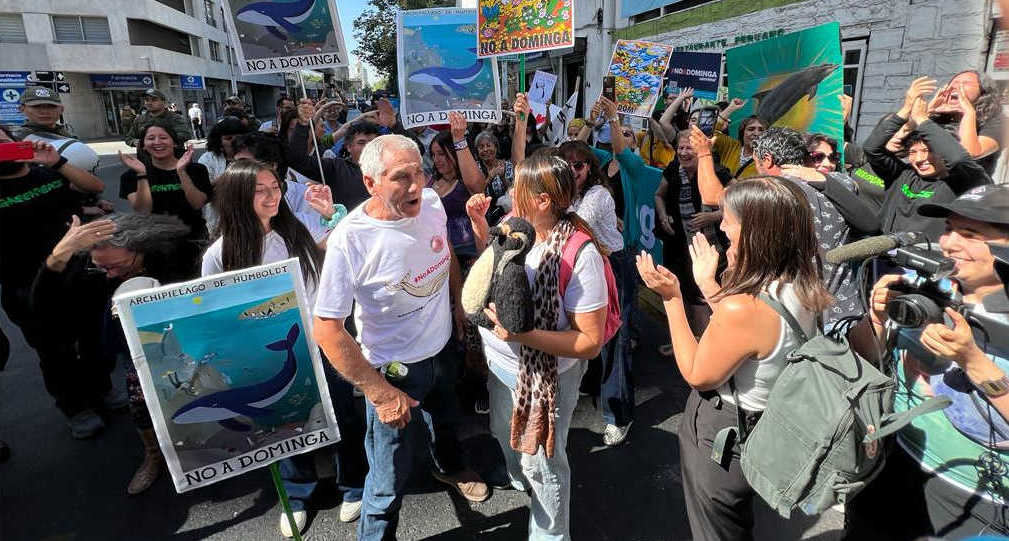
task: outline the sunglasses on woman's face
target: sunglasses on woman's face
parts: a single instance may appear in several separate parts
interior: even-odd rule
[[[622,133],[624,137],[631,137],[633,136],[633,132],[629,131],[623,131]]]
[[[580,170],[587,165],[585,161],[572,161],[568,163],[570,164],[570,165],[575,171]]]
[[[809,155],[814,163],[819,163],[826,159],[833,163],[837,163],[838,159],[838,155],[835,153],[829,154],[825,154],[821,152],[814,152]]]

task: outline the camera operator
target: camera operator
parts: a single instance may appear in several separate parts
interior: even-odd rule
[[[987,346],[988,339],[1005,333],[1004,328],[974,328],[959,311],[945,307],[946,323],[931,323],[918,328],[898,328],[893,349],[897,382],[895,412],[908,411],[931,396],[948,396],[953,403],[944,410],[919,416],[897,434],[882,473],[848,504],[846,539],[911,539],[930,534],[957,540],[984,531],[1004,535],[1009,534],[1009,472],[1009,377],[1009,352]],[[956,263],[951,277],[969,315],[984,316],[996,326],[1009,325],[1009,301],[995,269],[991,246],[1009,246],[1009,185],[975,188],[949,203],[922,205],[917,212],[924,217],[945,218],[945,231],[938,240],[943,255]],[[880,339],[894,327],[887,312],[887,304],[901,294],[892,288],[902,277],[886,274],[874,286],[871,295],[871,325]],[[900,502],[900,518],[894,515],[893,502]],[[868,330],[867,320],[863,320],[862,330]]]

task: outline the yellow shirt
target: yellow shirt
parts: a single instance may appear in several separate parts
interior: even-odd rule
[[[717,152],[720,158],[720,163],[729,170],[737,180],[740,180],[756,176],[758,173],[753,160],[751,159],[744,169],[737,174],[740,167],[742,146],[740,142],[733,138],[721,132],[716,132],[716,138],[712,149]]]
[[[664,169],[673,159],[675,155],[675,150],[672,146],[657,138],[655,140],[654,145],[652,145],[652,134],[646,131],[643,131],[638,134],[638,142],[639,154],[647,165],[661,169]]]

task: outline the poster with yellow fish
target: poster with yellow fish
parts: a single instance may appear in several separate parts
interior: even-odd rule
[[[304,453],[335,443],[340,437],[318,348],[311,335],[310,316],[298,259],[289,260],[201,278],[190,282],[117,293],[114,299],[158,439],[177,492],[183,492],[233,477],[297,454]]]
[[[618,113],[642,117],[649,117],[659,98],[663,80],[674,48],[665,44],[632,40],[619,40],[615,46],[607,74],[615,77],[615,96]]]
[[[573,25],[574,15],[574,0],[480,0],[478,8],[478,57],[485,57],[573,47],[575,39]]]

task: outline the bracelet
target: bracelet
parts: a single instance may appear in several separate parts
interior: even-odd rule
[[[458,151],[468,148],[468,143],[466,139],[464,139],[460,141],[454,141],[453,144],[455,150]]]
[[[135,178],[135,180],[137,180],[148,179],[148,175],[146,173],[144,174],[137,174]]]
[[[699,158],[710,157],[713,155],[709,152],[709,153],[700,154],[696,154],[695,157],[699,159]]]
[[[49,168],[55,171],[59,169],[68,162],[67,158],[61,155],[60,158]]]
[[[335,204],[333,208],[333,213],[330,219],[326,219],[320,215],[320,223],[321,225],[331,229],[335,227],[343,218],[347,216],[348,212],[346,208],[343,204]]]

